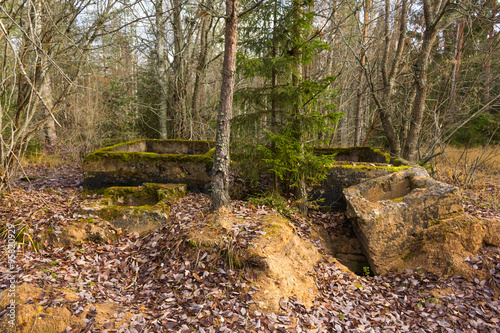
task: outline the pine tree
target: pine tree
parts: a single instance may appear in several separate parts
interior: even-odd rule
[[[238,54],[239,71],[244,77],[253,79],[254,85],[239,89],[236,94],[242,113],[234,119],[234,125],[238,127],[241,137],[236,139],[240,144],[239,151],[245,151],[247,158],[261,161],[260,168],[253,168],[254,173],[265,169],[270,170],[275,176],[277,185],[279,180],[288,188],[295,188],[301,210],[306,213],[307,207],[306,182],[316,182],[325,176],[326,157],[315,156],[306,146],[322,144],[321,135],[332,130],[340,114],[334,111],[334,98],[331,86],[336,77],[328,76],[313,78],[308,73],[309,67],[319,52],[326,49],[327,45],[319,40],[320,32],[313,25],[313,1],[294,0],[282,2],[276,1],[267,3],[254,13],[254,21],[250,20],[242,29],[244,51]]]

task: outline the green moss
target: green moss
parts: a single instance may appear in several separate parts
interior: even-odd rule
[[[125,145],[132,145],[140,142],[149,141],[160,141],[183,142],[205,144],[212,146],[214,145],[214,141],[188,140],[168,140],[146,139],[138,140],[122,143],[111,146],[98,149],[91,153],[85,158],[83,163],[90,162],[97,162],[104,158],[112,160],[120,160],[126,162],[133,162],[139,160],[154,160],[187,162],[204,163],[211,164],[213,159],[214,152],[214,148],[203,154],[198,155],[186,154],[160,154],[152,152],[135,152],[113,151]]]
[[[80,218],[79,221],[80,222],[92,224],[95,222],[94,218],[90,217],[86,218]]]
[[[262,231],[267,232],[266,237],[270,237],[278,233],[282,228],[282,226],[281,225],[272,223],[263,227]]]
[[[167,211],[170,209],[168,205],[164,204],[158,204],[153,206],[149,205],[137,206],[132,207],[128,206],[117,206],[113,205],[102,208],[98,213],[101,218],[107,220],[114,220],[118,219],[126,213],[132,211],[130,217],[134,218],[137,217],[141,217],[150,212],[154,210],[162,210]]]
[[[106,188],[104,187],[105,188],[93,189],[94,190],[83,188],[81,193],[85,196],[88,195],[103,195]]]
[[[415,255],[414,253],[410,251],[411,252],[406,253],[402,258],[403,261],[406,262],[407,262],[412,259]]]
[[[145,161],[145,160],[154,162],[158,161],[173,162],[180,162],[184,163],[189,162],[211,164],[213,163],[213,152],[209,151],[208,153],[201,155],[177,154],[161,154],[146,152],[107,152],[97,151],[90,154],[85,158],[84,163],[91,162],[98,162],[103,159],[115,161],[122,161],[127,163],[134,162]]]
[[[123,198],[123,201],[130,201],[130,199],[135,199],[141,202],[149,202],[155,205],[174,201],[186,195],[186,187],[178,184],[167,184],[147,183],[139,187],[131,187],[127,186],[121,187],[111,187],[104,190],[104,197],[111,199],[112,202],[116,202]],[[103,202],[102,204],[107,204]]]
[[[390,161],[391,164],[397,167],[399,166],[403,166],[408,165],[408,162],[400,158],[392,158]]]
[[[358,165],[344,164],[337,163],[331,166],[332,167],[339,167],[349,169],[354,169],[373,170],[382,169],[387,170],[392,173],[409,169],[413,168],[410,166],[394,166],[377,164],[373,165],[359,164]]]
[[[381,151],[382,150],[372,148],[372,150],[373,152],[381,155],[385,157],[386,161],[386,163],[390,163],[391,159],[390,155]]]
[[[180,198],[186,194],[186,187],[181,185],[173,184],[165,184],[147,183],[140,187],[111,187],[104,190],[104,194],[105,198],[109,198],[111,202],[115,202],[122,198],[125,203],[130,202],[130,196],[136,199],[141,203],[149,202],[152,204],[144,204],[140,206],[108,205],[106,201],[100,203],[105,206],[101,208],[98,213],[101,218],[108,220],[113,220],[121,218],[125,214],[133,218],[143,216],[151,212],[160,210],[166,212],[170,211],[170,203]]]
[[[167,185],[163,188],[162,188],[157,191],[158,195],[158,198],[160,202],[170,202],[178,199],[186,195],[187,194],[187,190],[185,186],[181,187],[173,184],[171,185]]]
[[[391,163],[391,159],[390,155],[378,149],[366,146],[357,146],[359,147],[335,148],[313,148],[315,154],[322,155],[337,155],[350,154],[354,151],[356,151],[359,157],[369,163],[371,159],[370,154],[382,156],[385,160],[386,163]]]
[[[215,148],[213,148],[211,149],[206,153],[202,155],[207,156],[213,159],[214,154],[215,150]]]
[[[128,198],[133,198],[142,201],[147,201],[155,203],[159,201],[158,194],[158,188],[149,184],[139,187],[110,187],[104,191],[104,198],[110,198],[113,202],[117,202],[121,197],[125,200]]]
[[[403,201],[403,197],[399,197],[392,200],[395,202],[402,202]]]
[[[436,225],[442,224],[444,222],[441,220],[431,220],[433,221],[429,221],[428,224],[428,228],[429,228]]]

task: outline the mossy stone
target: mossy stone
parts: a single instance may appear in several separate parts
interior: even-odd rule
[[[105,187],[116,186],[137,186],[147,182],[160,183],[186,183],[191,190],[206,192],[209,187],[213,162],[214,146],[214,141],[178,140],[162,140],[142,139],[99,149],[89,154],[83,162],[84,179],[83,184],[85,189],[93,190]]]

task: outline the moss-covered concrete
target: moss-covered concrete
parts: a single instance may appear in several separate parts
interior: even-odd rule
[[[109,205],[128,206],[146,206],[144,205],[154,206],[162,203],[166,203],[174,201],[186,194],[186,187],[178,184],[165,184],[147,183],[139,187],[111,187],[104,190],[104,197]]]
[[[336,161],[368,162],[389,163],[392,161],[390,155],[379,150],[371,147],[352,147],[342,148],[336,147],[338,148],[315,148],[314,150],[315,154],[322,155],[334,155]]]
[[[142,234],[154,229],[159,228],[166,220],[170,211],[170,204],[182,197],[187,193],[187,187],[183,184],[163,184],[149,183],[138,187],[111,187],[104,190],[104,196],[101,201],[83,208],[84,213],[97,215],[101,218],[108,221],[116,227],[126,229],[130,232],[135,232]]]
[[[396,172],[412,168],[408,162],[401,159],[393,158],[388,154],[372,147],[349,147],[347,148],[315,148],[314,153],[320,155],[333,155],[335,161],[328,166],[329,170],[327,177],[322,183],[314,187],[310,192],[310,198],[313,200],[319,200],[322,206],[328,208],[336,210],[345,210],[346,204],[343,194],[343,189],[350,187],[371,179],[387,175]]]
[[[142,139],[99,149],[89,154],[83,162],[84,179],[83,183],[84,188],[92,190],[113,186],[139,186],[146,182],[163,183],[186,183],[191,190],[198,191],[207,191],[211,178],[211,173],[213,161],[214,141],[166,140],[160,140]]]
[[[332,165],[332,167],[339,167],[347,169],[361,170],[377,170],[382,169],[392,173],[404,170],[410,169],[413,167],[408,165],[398,166],[379,164],[360,164],[356,165],[341,163],[342,162]]]
[[[408,165],[410,163],[400,158],[392,157],[387,153],[375,148],[366,146],[361,146],[359,147],[344,147],[322,148],[313,148],[315,154],[320,155],[334,155],[334,159],[337,161],[366,162],[367,163],[381,163],[390,164],[395,167],[400,166]]]

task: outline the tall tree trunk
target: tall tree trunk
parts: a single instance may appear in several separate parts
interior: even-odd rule
[[[49,118],[48,119],[45,125],[45,139],[46,143],[50,146],[55,146],[57,143],[57,136],[55,122],[53,116],[53,110],[54,104],[52,88],[51,75],[49,71],[49,64],[48,60],[46,56],[42,55],[42,70],[44,73],[44,78],[40,92],[41,95],[45,102],[44,111],[45,116]],[[49,110],[46,109],[45,106],[52,108]]]
[[[42,106],[45,115],[48,119],[44,127],[45,137],[45,143],[50,146],[55,146],[57,143],[57,136],[53,110],[54,106],[54,98],[52,88],[52,79],[50,69],[50,63],[49,58],[51,54],[51,43],[49,33],[45,31],[42,37],[42,33],[44,26],[44,21],[43,17],[47,15],[43,6],[42,1],[37,1],[37,13],[36,17],[37,33],[40,45],[42,46],[43,53],[39,55],[40,59],[40,86],[39,86],[41,98],[43,99],[44,103]]]
[[[224,59],[222,73],[222,81],[220,105],[217,121],[217,127],[212,180],[212,202],[211,209],[215,211],[221,208],[229,206],[230,202],[229,191],[229,167],[230,153],[229,149],[230,139],[230,124],[232,112],[236,63],[238,16],[238,0],[226,0],[226,15],[225,40]]]
[[[403,157],[409,160],[416,160],[417,145],[422,125],[426,102],[427,92],[428,87],[427,80],[427,74],[431,50],[437,35],[441,29],[440,24],[443,19],[447,7],[449,3],[449,0],[433,2],[430,0],[423,0],[423,6],[425,26],[421,47],[415,63],[413,67],[415,80],[415,98],[411,117],[411,121],[407,139],[403,153]]]
[[[354,146],[358,146],[361,144],[361,140],[363,123],[363,94],[364,68],[366,60],[365,50],[367,42],[368,25],[370,6],[370,0],[365,0],[364,13],[363,30],[362,41],[362,48],[360,56],[361,66],[358,78],[357,100],[356,107],[355,125],[354,142]]]
[[[298,99],[292,110],[293,114],[292,120],[294,123],[294,129],[299,145],[298,155],[303,158],[305,154],[304,135],[301,122],[302,114],[304,111],[301,105],[302,101]],[[303,64],[300,44],[296,43],[293,48],[292,54],[295,58],[295,70],[292,74],[292,85],[298,88],[303,77],[304,73],[304,68]],[[296,193],[298,198],[299,208],[303,214],[307,214],[307,196],[305,176],[304,174],[303,167],[299,166],[299,182]],[[293,1],[294,21],[294,40],[298,41],[302,40],[302,34],[301,27],[299,23],[302,18],[302,11],[303,9],[299,1]]]
[[[272,90],[271,99],[271,131],[276,131],[277,121],[277,103],[275,94],[277,86],[277,71],[274,64],[272,68],[271,79]],[[273,29],[272,54],[272,58],[275,59],[277,55],[277,49],[276,30],[278,25],[277,18],[277,0],[274,1],[273,22]],[[275,174],[275,189],[277,189],[277,178]]]
[[[166,59],[165,22],[163,0],[156,0],[155,6],[156,28],[156,62],[158,81],[160,92],[160,97],[158,114],[159,118],[159,133],[161,139],[168,139],[168,118],[167,91],[168,91],[167,84]]]
[[[416,93],[415,98],[409,131],[403,154],[403,157],[411,161],[415,160],[417,151],[417,145],[422,125],[426,102],[428,85],[427,80],[427,75],[430,53],[437,34],[435,29],[425,30],[423,38],[422,46],[417,59],[414,65],[415,83],[415,89]]]
[[[35,33],[32,37],[37,45],[34,48],[35,57],[34,84],[34,89],[38,90],[41,101],[37,98],[33,102],[33,110],[40,112],[46,117],[46,121],[43,127],[46,145],[54,147],[57,143],[57,136],[53,112],[54,104],[54,98],[52,88],[52,80],[50,70],[51,65],[49,57],[51,56],[51,39],[52,31],[48,31],[44,18],[47,14],[42,0],[33,1],[33,28]]]
[[[449,108],[449,112],[454,113],[455,104],[456,98],[456,92],[457,82],[459,75],[460,71],[460,67],[462,59],[463,40],[464,36],[463,37],[465,23],[465,19],[461,19],[457,25],[457,29],[455,45],[454,59],[454,63],[451,81],[450,96]]]
[[[195,81],[193,91],[191,111],[193,115],[193,121],[201,122],[200,112],[202,89],[202,82],[205,77],[206,70],[206,66],[208,51],[208,36],[212,19],[210,15],[202,10],[200,14],[202,16],[201,20],[200,35],[200,49],[198,57],[198,61],[195,76]],[[205,5],[206,7],[211,8],[212,6],[212,0],[208,0]]]
[[[186,92],[185,69],[184,48],[185,44],[184,39],[184,33],[182,23],[182,5],[181,0],[172,0],[173,22],[172,20],[173,35],[174,53],[172,66],[173,72],[172,81],[172,97],[171,112],[175,117],[175,136],[178,137],[186,138],[189,126],[188,121],[188,111],[185,102]]]
[[[384,25],[385,41],[383,57],[381,67],[381,73],[383,88],[383,94],[381,99],[374,98],[380,115],[380,119],[390,146],[390,151],[393,156],[399,156],[401,149],[400,138],[399,138],[391,118],[391,100],[396,77],[400,70],[402,54],[403,54],[406,36],[407,10],[407,0],[402,1],[401,13],[398,42],[395,55],[389,66],[389,51],[391,43],[390,28],[390,0],[385,0],[385,20]]]
[[[491,59],[493,51],[493,43],[495,35],[495,19],[497,12],[497,0],[492,0],[492,10],[489,29],[488,40],[488,51],[486,59],[485,70],[484,104],[487,104],[490,100],[490,90],[491,68]]]

